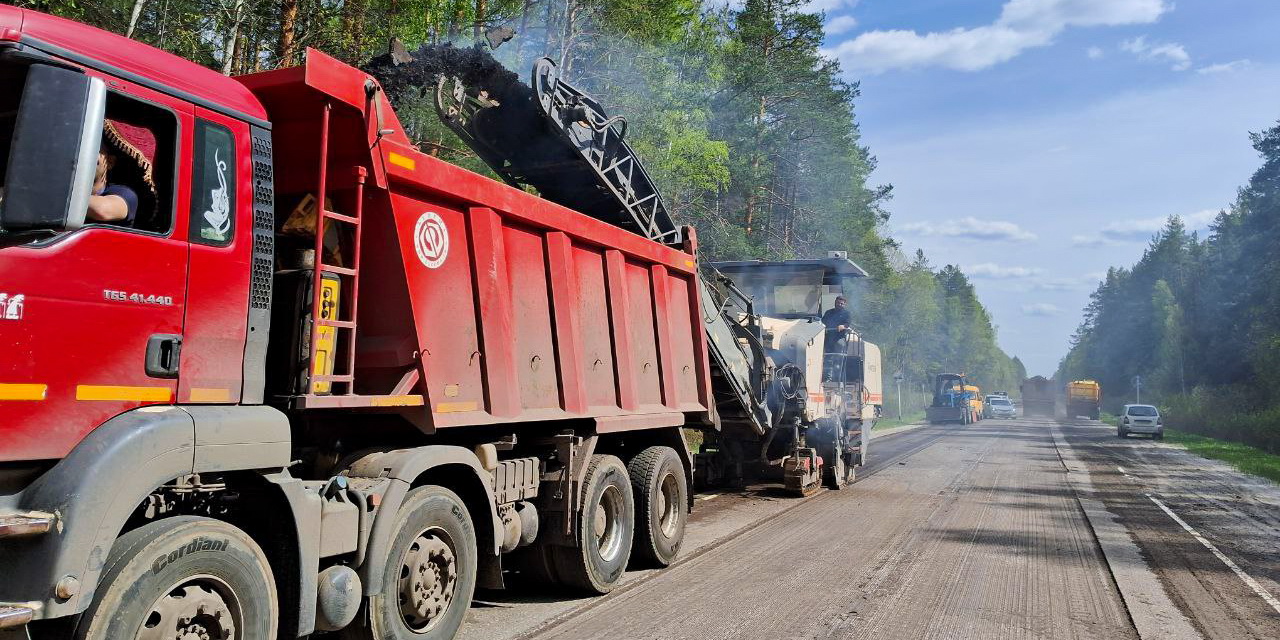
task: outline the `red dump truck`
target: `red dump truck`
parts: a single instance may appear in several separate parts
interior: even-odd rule
[[[283,638],[342,628],[348,638],[452,638],[478,587],[499,587],[514,566],[526,577],[599,593],[610,590],[632,558],[655,566],[671,562],[680,547],[690,500],[691,461],[679,427],[716,422],[692,231],[661,243],[424,155],[413,146],[375,78],[313,50],[301,66],[232,79],[123,37],[32,11],[0,6],[0,156],[4,178],[0,219],[0,567],[0,628],[41,638]],[[106,191],[98,169],[101,152],[116,171],[133,168],[128,220],[104,223],[87,213]]]

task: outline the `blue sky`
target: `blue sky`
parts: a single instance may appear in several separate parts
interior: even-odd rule
[[[949,263],[964,266],[994,317],[1003,349],[1022,358],[1032,373],[1050,375],[1063,355],[1090,292],[1109,265],[1131,265],[1167,215],[1182,215],[1191,227],[1204,229],[1215,211],[1228,205],[1259,163],[1247,137],[1280,119],[1280,3],[1273,0],[924,0],[815,0],[813,6],[827,12],[826,54],[840,61],[848,79],[861,82],[863,96],[856,105],[864,139],[880,163],[872,180],[895,185],[890,228],[908,254],[921,247],[936,266]]]

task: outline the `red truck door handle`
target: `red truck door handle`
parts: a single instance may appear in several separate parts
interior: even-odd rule
[[[182,343],[182,336],[173,334],[153,334],[148,340],[145,361],[145,369],[147,376],[172,379],[178,377],[180,356]]]

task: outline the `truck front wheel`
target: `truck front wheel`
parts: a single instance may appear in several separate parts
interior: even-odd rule
[[[675,450],[664,445],[645,448],[627,464],[634,495],[636,522],[633,554],[643,562],[663,567],[668,566],[675,560],[684,537],[688,511],[688,488],[683,464]]]
[[[422,486],[408,493],[399,511],[379,593],[368,599],[363,623],[359,619],[343,630],[343,638],[369,640],[441,640],[454,638],[473,600],[478,558],[476,537],[469,513],[464,503],[454,492],[440,486]]]
[[[179,516],[147,524],[120,537],[111,549],[93,602],[80,619],[75,638],[82,640],[116,640],[122,638],[153,640],[180,638],[233,638],[237,640],[268,640],[276,636],[279,613],[273,576],[267,560],[259,546],[244,531],[224,522],[203,517]]]

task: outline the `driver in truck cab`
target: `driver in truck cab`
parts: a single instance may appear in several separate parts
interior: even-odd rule
[[[109,119],[105,124],[92,194],[89,199],[86,220],[130,227],[134,226],[139,207],[139,196],[134,186],[145,186],[154,191],[154,180],[152,176],[152,160],[155,156],[156,144],[155,137],[147,128]]]

